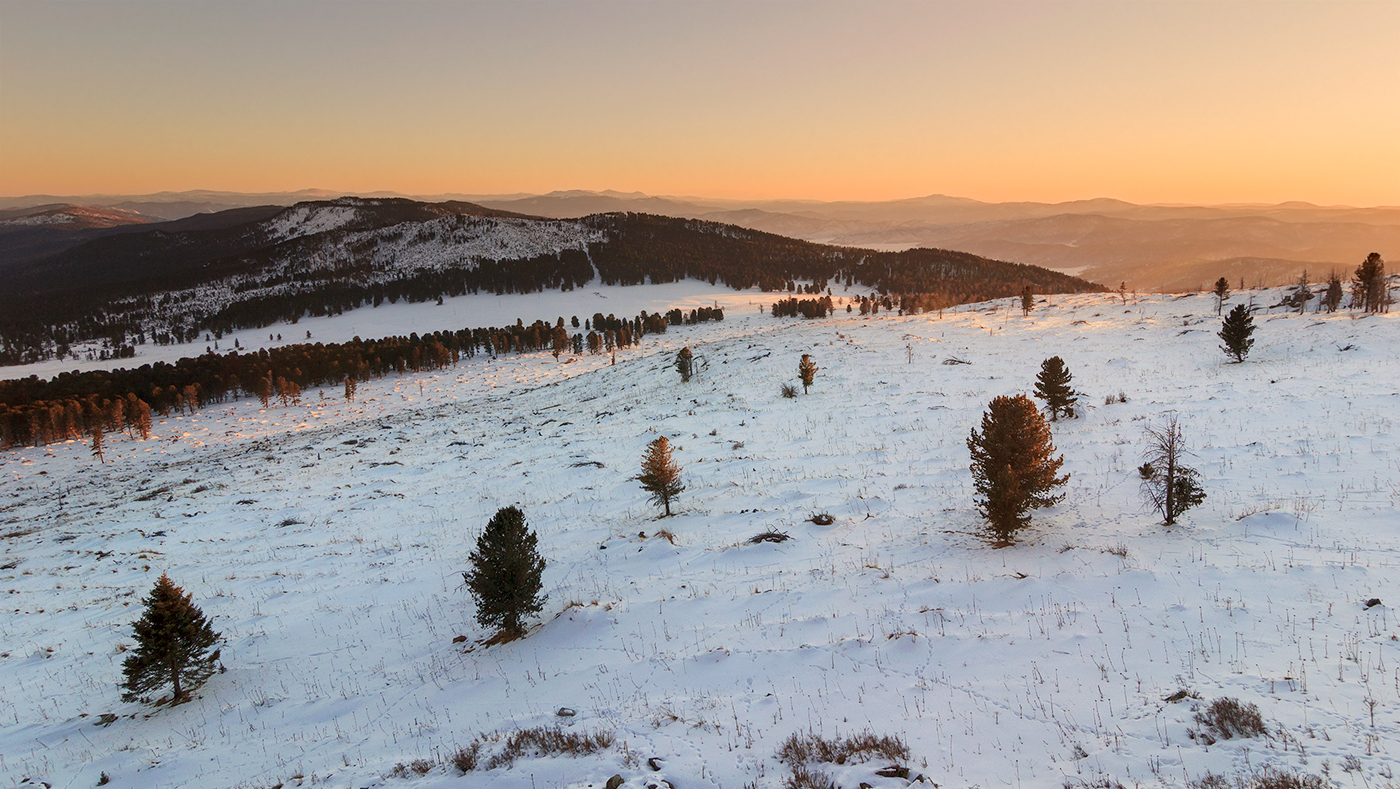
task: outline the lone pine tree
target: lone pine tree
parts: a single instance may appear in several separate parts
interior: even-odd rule
[[[1228,280],[1223,276],[1216,281],[1213,292],[1217,300],[1217,317],[1221,314],[1224,301],[1228,299],[1230,295],[1230,289]]]
[[[542,585],[541,576],[546,563],[537,553],[537,535],[527,527],[522,511],[515,506],[500,508],[491,519],[477,541],[475,551],[469,555],[470,569],[461,574],[477,605],[476,619],[480,626],[497,629],[497,638],[514,638],[524,633],[523,618],[541,610],[546,598],[541,592]]]
[[[1207,497],[1199,483],[1199,472],[1182,464],[1183,458],[1190,454],[1187,450],[1177,418],[1170,415],[1162,427],[1147,427],[1148,448],[1144,454],[1144,464],[1138,468],[1142,479],[1142,492],[1149,502],[1164,518],[1164,525],[1172,525],[1180,515],[1190,508],[1198,505]]]
[[[1033,292],[1030,286],[1026,285],[1023,289],[1021,296],[1021,307],[1023,311],[1023,317],[1028,316],[1034,307],[1034,297]]]
[[[1037,398],[1044,400],[1051,416],[1051,421],[1057,421],[1060,414],[1073,418],[1075,414],[1074,406],[1078,399],[1078,395],[1071,386],[1072,377],[1062,359],[1058,355],[1043,361],[1035,386],[1034,393]]]
[[[670,502],[686,488],[680,481],[680,468],[672,459],[668,438],[661,436],[649,444],[642,462],[642,473],[635,478],[651,496],[651,501],[664,507],[664,517],[671,516]]]
[[[811,359],[809,354],[803,354],[800,361],[798,370],[800,379],[804,388],[804,394],[806,394],[808,389],[813,382],[818,368]]]
[[[190,596],[163,574],[144,603],[145,611],[133,625],[136,648],[124,661],[123,701],[145,700],[154,691],[168,683],[173,687],[173,701],[178,702],[203,684],[217,669],[220,651],[213,648],[220,638],[202,612],[192,602]]]
[[[1234,358],[1236,363],[1241,363],[1247,355],[1255,341],[1251,337],[1254,330],[1252,318],[1247,307],[1243,303],[1235,306],[1226,317],[1218,334],[1224,344],[1220,346],[1221,350]]]
[[[1013,397],[1001,396],[992,400],[982,419],[981,432],[973,429],[967,443],[972,461],[970,468],[973,475],[979,514],[987,520],[999,546],[1011,545],[1016,531],[1029,525],[1029,510],[1054,505],[1064,498],[1063,494],[1056,495],[1051,491],[1067,482],[1068,475],[1056,476],[1063,463],[1063,457],[1053,458],[1054,449],[1048,424],[1028,397],[1019,394]]]

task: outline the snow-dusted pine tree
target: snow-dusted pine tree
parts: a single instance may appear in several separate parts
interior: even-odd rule
[[[133,626],[136,648],[124,661],[123,701],[145,700],[154,691],[169,683],[173,689],[172,700],[177,703],[199,687],[217,670],[220,651],[213,648],[221,636],[212,629],[208,620],[187,594],[163,573],[144,602],[145,610]]]
[[[471,568],[461,574],[477,604],[476,619],[480,625],[497,629],[497,638],[509,639],[524,634],[523,618],[540,611],[546,598],[541,594],[542,584],[541,578],[545,563],[537,552],[538,536],[528,528],[521,510],[511,506],[499,509],[489,522],[477,541],[475,550],[469,557]]]
[[[1065,498],[1063,494],[1052,494],[1053,490],[1067,482],[1068,475],[1056,476],[1063,463],[1063,457],[1051,458],[1054,451],[1049,426],[1031,400],[1023,394],[1014,397],[1000,396],[992,400],[982,419],[981,433],[973,429],[967,443],[972,458],[971,469],[977,494],[978,512],[987,520],[999,546],[1011,545],[1016,531],[1029,525],[1029,510],[1053,505]]]
[[[1056,356],[1043,361],[1034,390],[1035,397],[1045,401],[1052,421],[1057,421],[1060,414],[1072,418],[1076,415],[1074,408],[1079,396],[1071,386],[1072,376],[1061,358]]]
[[[1238,304],[1226,317],[1218,335],[1224,344],[1219,347],[1229,355],[1234,357],[1236,363],[1241,363],[1247,355],[1254,342],[1251,336],[1254,330],[1252,318],[1247,307],[1243,304]]]

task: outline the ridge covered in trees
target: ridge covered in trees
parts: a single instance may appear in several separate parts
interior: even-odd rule
[[[211,218],[198,225],[108,235],[41,259],[15,264],[0,259],[0,365],[23,364],[68,355],[78,343],[103,341],[119,359],[134,345],[185,343],[207,333],[213,335],[399,301],[420,302],[473,293],[505,294],[574,289],[595,281],[616,286],[671,282],[691,278],[738,289],[795,290],[797,280],[807,281],[806,291],[820,294],[832,286],[859,286],[889,294],[919,294],[928,303],[943,306],[1013,295],[1030,286],[1040,293],[1081,292],[1099,289],[1084,280],[1033,266],[990,260],[962,252],[931,249],[883,252],[817,244],[713,222],[628,213],[593,215],[574,220],[543,219],[488,209],[468,203],[423,203],[405,199],[343,198],[298,204],[273,215],[230,225]]]

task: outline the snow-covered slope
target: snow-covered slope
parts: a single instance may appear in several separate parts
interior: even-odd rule
[[[162,421],[149,442],[113,437],[102,465],[79,443],[9,453],[1,458],[0,541],[0,786],[38,779],[60,786],[165,787],[596,787],[617,773],[634,789],[663,778],[678,787],[779,787],[787,771],[772,755],[792,732],[900,734],[912,747],[911,769],[941,786],[1180,785],[1209,771],[1236,772],[1265,763],[1321,774],[1343,786],[1386,785],[1400,765],[1400,627],[1388,612],[1400,595],[1400,455],[1396,451],[1400,318],[1261,312],[1249,360],[1231,366],[1217,349],[1214,299],[1204,294],[1123,302],[1103,294],[1049,298],[1026,319],[1005,300],[931,315],[794,321],[733,309],[722,323],[673,329],[617,356],[477,358],[444,371],[365,383],[355,404],[334,391],[310,392],[299,406],[262,410],[248,400]],[[1085,414],[1053,426],[1070,478],[1064,504],[1039,512],[1018,546],[992,550],[974,513],[965,439],[992,396],[1030,391],[1041,360],[1061,355],[1085,396]],[[188,591],[224,634],[223,665],[193,702],[168,709],[121,703],[118,682],[140,600],[163,571]],[[486,648],[460,577],[476,535],[499,506],[519,505],[539,535],[549,602],[526,639]],[[1178,414],[1209,498],[1169,530],[1143,509],[1136,480],[1144,427]],[[615,734],[614,747],[587,758],[524,758],[513,767],[461,774],[445,761],[479,735],[551,724]],[[1258,704],[1271,736],[1205,744],[1188,736],[1199,701],[1165,701],[1180,689]],[[659,433],[669,436],[686,483],[675,518],[661,520],[634,480],[644,446]],[[780,399],[803,352],[821,367],[810,395]],[[874,763],[831,768],[844,785],[905,786],[904,779],[874,777]],[[695,350],[699,375],[683,386],[669,363],[681,344]],[[749,543],[767,529],[791,535],[787,543]],[[1236,296],[1272,305],[1276,291]]]

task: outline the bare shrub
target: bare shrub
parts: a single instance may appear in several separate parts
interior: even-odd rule
[[[896,761],[908,761],[910,752],[906,743],[897,735],[877,735],[868,730],[843,738],[827,739],[810,731],[803,733],[793,733],[781,746],[777,755],[780,760],[794,767],[816,762],[843,764],[854,759],[865,761],[876,757]]]
[[[817,525],[830,525],[834,523],[835,517],[825,511],[820,513],[815,513],[807,519],[810,522]]]
[[[465,747],[459,749],[457,753],[452,757],[452,763],[459,771],[466,773],[475,770],[478,765],[481,747],[481,742],[478,740]]]
[[[1199,733],[1209,745],[1217,739],[1247,738],[1264,735],[1266,730],[1257,705],[1222,696],[1211,702],[1204,711],[1195,714],[1195,721],[1203,727]]]
[[[782,785],[783,789],[838,789],[836,783],[825,773],[819,770],[813,770],[804,765],[793,765],[791,774],[784,780]]]
[[[1309,774],[1289,772],[1266,764],[1257,772],[1247,775],[1236,775],[1232,779],[1228,776],[1208,772],[1199,779],[1188,783],[1189,789],[1325,789],[1332,785],[1321,777]]]
[[[558,727],[541,727],[515,731],[507,737],[503,749],[486,760],[485,770],[511,766],[517,759],[527,756],[538,757],[560,755],[575,757],[592,754],[610,747],[613,742],[612,732],[577,733],[565,731]]]
[[[751,544],[759,544],[765,542],[780,543],[791,539],[789,534],[772,530],[769,530],[755,535],[747,540]]]
[[[795,398],[797,395],[797,389],[795,385],[785,383],[780,386],[780,395],[784,398]]]

